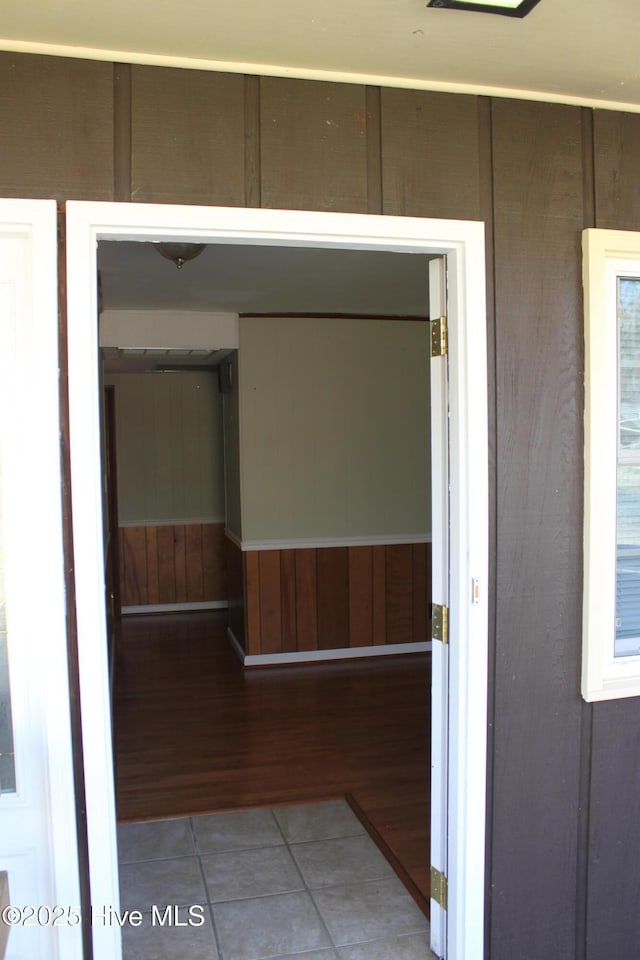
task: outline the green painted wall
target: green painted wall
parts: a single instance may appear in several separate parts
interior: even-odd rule
[[[426,323],[393,320],[282,318],[241,318],[239,364],[242,533],[243,541],[386,536],[427,534],[430,530],[428,333]]]
[[[224,436],[225,486],[226,512],[226,528],[240,539],[242,535],[241,499],[240,440],[238,373],[238,356],[236,351],[229,359],[231,370],[231,391],[223,395]]]
[[[168,521],[224,519],[224,484],[222,406],[216,375],[210,372],[184,373],[115,374],[105,376],[105,382],[115,385],[119,516],[120,522],[141,524]]]

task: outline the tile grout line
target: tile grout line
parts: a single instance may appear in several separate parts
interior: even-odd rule
[[[333,949],[336,960],[339,960],[338,947],[334,940],[310,889],[291,849],[291,847],[278,820],[273,808],[271,810],[290,857],[301,879],[304,889],[307,893],[318,916],[321,926],[325,931],[329,939],[330,945]]]
[[[192,817],[188,818],[193,841],[194,847],[203,884],[211,923],[214,941],[219,960],[225,960],[217,928],[213,907],[208,888],[196,832]]]
[[[361,833],[347,834],[317,839],[312,839],[288,841],[284,842],[292,846],[302,846],[314,843],[323,843],[335,840],[340,840],[359,839],[363,837],[371,840],[370,836],[366,833]]]
[[[381,937],[373,937],[366,940],[340,945],[336,944],[329,930],[315,899],[314,890],[321,892],[328,889],[353,885],[349,882],[329,883],[313,888],[308,885],[292,851],[290,847],[332,840],[352,839],[362,837],[366,838],[376,850],[380,852],[378,846],[365,828],[361,833],[328,838],[299,841],[288,841],[278,822],[285,843],[293,861],[301,877],[305,889],[308,893],[320,918],[321,922],[329,937],[332,946],[339,960],[339,952],[342,946],[353,946],[378,942]],[[390,863],[392,877],[380,877],[357,881],[358,885],[363,886],[383,882],[388,879],[396,879],[406,891],[406,886]],[[411,936],[421,932],[417,928],[408,930],[404,933],[395,935],[396,937]]]
[[[194,853],[189,854],[179,854],[174,856],[156,857],[148,857],[136,860],[125,860],[119,861],[119,866],[134,866],[138,864],[165,862],[181,860],[191,858],[198,855]]]
[[[290,845],[276,816],[273,808],[268,808],[278,832],[282,839],[282,843],[250,847],[236,848],[220,852],[241,852],[245,850],[256,850],[277,849],[284,846],[301,882],[301,887],[297,890],[287,891],[283,893],[295,893],[306,892],[317,915],[321,926],[324,930],[329,940],[329,946],[321,946],[291,956],[304,960],[305,953],[309,954],[318,950],[331,949],[338,960],[338,948],[334,941],[293,854]],[[225,960],[222,950],[214,915],[214,908],[215,904],[211,901],[202,862],[202,854],[199,847],[193,817],[189,818],[197,858],[204,885],[217,948],[221,960]],[[266,899],[270,896],[282,896],[283,892],[275,894],[263,894],[257,897],[236,898],[222,902],[226,903],[241,902],[256,899]],[[273,955],[264,960],[278,960],[279,955]]]
[[[315,893],[350,885],[350,881],[332,882],[313,887],[307,881],[304,873],[294,854],[295,847],[304,847],[310,844],[357,839],[363,837],[378,851],[377,845],[366,829],[356,834],[347,833],[334,837],[310,837],[298,840],[289,840],[285,834],[285,828],[279,821],[276,808],[262,808],[268,810],[281,842],[261,844],[251,847],[232,848],[221,852],[228,853],[255,850],[276,850],[284,846],[301,884],[297,890],[281,891],[277,894],[263,894],[258,897],[236,897],[223,903],[240,902],[244,900],[264,899],[286,893],[306,893],[318,918],[320,929],[324,931],[328,939],[327,946],[318,946],[294,955],[297,960],[303,960],[306,954],[327,950],[332,952],[335,960],[339,960],[340,950],[344,947],[377,942],[381,937],[371,937],[365,940],[341,945],[336,943],[315,898]],[[215,949],[220,960],[225,960],[215,915],[215,904],[211,899],[202,858],[208,854],[201,851],[196,828],[197,815],[171,819],[187,821],[193,852],[186,856],[196,856],[210,918]],[[177,861],[186,857],[180,856],[155,857],[150,860],[133,860],[128,863],[120,861],[122,866],[150,863]],[[361,886],[383,882],[387,877],[375,877],[356,882]],[[395,933],[396,938],[421,933],[418,928]],[[401,886],[407,888],[391,866],[391,876],[399,881]],[[279,960],[280,953],[264,960]],[[427,954],[433,960],[433,953]]]

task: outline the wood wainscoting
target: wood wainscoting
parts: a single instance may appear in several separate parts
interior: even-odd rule
[[[417,643],[430,640],[431,569],[431,543],[258,550],[242,552],[236,544],[228,540],[230,630],[248,657],[263,656]]]
[[[183,524],[127,525],[119,528],[120,553],[121,596],[123,611],[128,607],[198,604],[209,602],[226,603],[228,595],[224,527],[222,523],[188,523]]]

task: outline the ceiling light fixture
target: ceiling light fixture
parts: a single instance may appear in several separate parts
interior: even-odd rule
[[[539,0],[479,0],[475,3],[470,0],[430,0],[426,7],[433,8],[455,9],[476,12],[497,14],[512,17],[523,18],[536,6]]]
[[[160,255],[173,262],[179,270],[181,269],[184,263],[193,259],[200,255],[206,247],[206,244],[190,243],[155,242],[154,246]]]

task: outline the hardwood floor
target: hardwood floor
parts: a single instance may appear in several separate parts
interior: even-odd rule
[[[226,613],[126,617],[121,621],[116,650],[114,711],[118,819],[128,821],[347,796],[426,912],[429,900],[429,731],[430,656],[426,654],[310,665],[243,669],[225,635]]]

